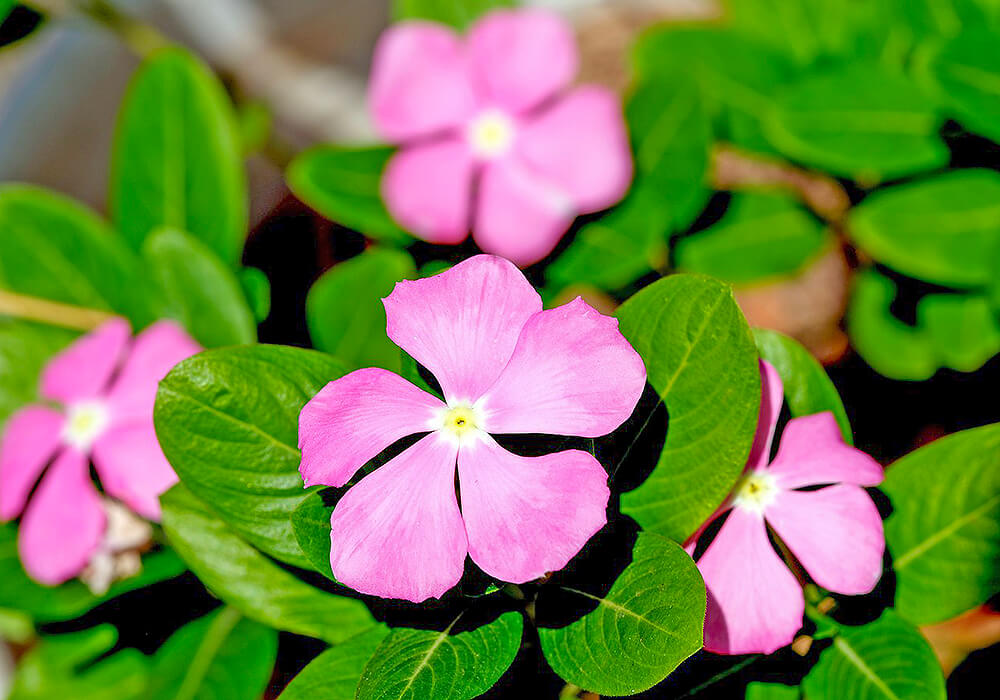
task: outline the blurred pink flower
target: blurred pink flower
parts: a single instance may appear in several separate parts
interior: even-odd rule
[[[354,485],[338,502],[331,517],[331,567],[337,580],[363,593],[418,602],[441,595],[461,579],[467,552],[483,571],[500,580],[521,583],[562,568],[606,522],[607,473],[590,452],[568,450],[536,458],[516,456],[500,446],[490,434],[540,433],[594,437],[610,433],[631,415],[647,378],[642,360],[618,331],[617,320],[600,314],[580,299],[543,312],[541,299],[514,264],[495,256],[479,255],[427,280],[401,281],[384,301],[388,336],[439,380],[445,402],[385,369],[360,369],[328,384],[302,410],[299,423],[300,471],[307,485],[343,486],[367,462],[408,434],[430,433]],[[461,498],[460,511],[455,488],[456,462]]]
[[[723,654],[770,653],[790,643],[803,623],[804,599],[801,585],[772,547],[767,531],[769,525],[819,587],[846,595],[861,595],[871,591],[880,578],[885,545],[882,522],[874,503],[862,487],[878,485],[883,479],[882,467],[866,454],[844,443],[837,421],[830,412],[794,418],[785,426],[775,460],[767,465],[783,396],[783,385],[774,367],[762,360],[763,397],[756,438],[749,457],[747,470],[726,503],[691,539],[687,548],[691,553],[708,524],[728,511],[729,515],[697,563],[709,590],[704,642],[707,650]],[[820,485],[828,485],[816,490],[800,490]]]
[[[524,265],[540,260],[551,251],[577,215],[598,211],[617,203],[627,191],[632,173],[631,155],[618,96],[600,86],[569,87],[579,64],[572,30],[556,15],[535,9],[493,11],[480,19],[463,39],[444,26],[419,20],[397,24],[383,34],[374,51],[369,98],[375,124],[383,137],[402,146],[389,163],[382,181],[382,193],[390,212],[404,227],[432,243],[457,244],[466,238],[470,229],[481,248]]]
[[[129,348],[130,328],[126,321],[116,318],[75,342],[48,363],[41,378],[41,396],[61,406],[33,405],[20,410],[9,419],[0,444],[0,519],[9,520],[20,515],[37,480],[42,477],[22,520],[19,531],[18,549],[26,571],[38,581],[54,586],[80,574],[103,544],[107,521],[105,509],[90,477],[89,463],[92,458],[106,495],[119,499],[146,519],[159,520],[158,496],[178,480],[156,441],[153,423],[153,408],[158,382],[178,362],[202,349],[174,322],[160,321],[139,334]]]

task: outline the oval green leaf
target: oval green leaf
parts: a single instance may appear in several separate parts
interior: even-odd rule
[[[366,632],[324,651],[307,665],[289,684],[281,694],[281,700],[315,700],[319,698],[326,700],[355,700],[357,688],[365,667],[372,658],[377,648],[390,632],[385,626],[377,626]]]
[[[963,126],[996,142],[1000,142],[1000,55],[996,48],[1000,42],[1000,33],[981,20],[969,24],[968,28],[944,44],[931,60],[929,72],[943,99],[951,105]]]

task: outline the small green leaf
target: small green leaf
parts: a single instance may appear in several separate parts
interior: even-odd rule
[[[392,5],[394,21],[398,21],[418,19],[434,21],[449,25],[461,30],[466,28],[482,15],[493,9],[516,7],[516,0],[394,0]]]
[[[247,188],[239,131],[231,102],[214,74],[191,54],[177,47],[158,51],[143,63],[131,82],[117,123],[111,167],[110,207],[115,225],[137,251],[152,232],[164,226],[189,232],[211,248],[226,264],[237,264],[247,233]]]
[[[287,183],[295,195],[322,215],[346,227],[359,231],[367,236],[399,244],[405,244],[413,240],[392,218],[386,209],[380,194],[381,175],[389,158],[394,152],[394,148],[383,146],[354,148],[333,146],[320,146],[305,151],[293,160],[286,173]]]
[[[13,9],[16,3],[16,0],[0,0],[0,24],[4,21]]]
[[[946,696],[944,680],[934,652],[918,630],[889,609],[876,621],[859,627],[842,627],[840,634],[835,637],[832,646],[823,651],[818,662],[804,679],[802,687],[808,700],[944,700]]]
[[[706,597],[705,587],[694,561],[675,543],[653,533],[639,533],[632,559],[605,596],[595,596],[577,589],[565,588],[567,592],[598,606],[565,627],[538,628],[542,651],[553,670],[565,680],[589,691],[603,695],[628,695],[643,691],[662,681],[683,661],[702,647]]]
[[[772,683],[753,682],[748,684],[746,693],[745,700],[798,700],[800,697],[800,690],[798,687]]]
[[[398,372],[400,365],[400,349],[386,336],[386,317],[382,299],[390,294],[398,281],[416,276],[416,269],[412,259],[407,253],[386,248],[371,248],[356,257],[334,266],[315,282],[309,292],[306,304],[306,319],[314,346],[333,355],[351,369],[374,366]]]
[[[377,648],[389,633],[388,629],[380,625],[323,652],[309,663],[289,684],[281,694],[280,700],[355,700],[357,688],[364,668],[372,658]]]
[[[623,334],[643,357],[650,383],[666,405],[669,421],[666,441],[654,471],[640,487],[621,496],[622,512],[634,518],[644,528],[682,541],[707,518],[728,493],[745,466],[756,427],[761,392],[757,352],[748,326],[729,287],[717,281],[693,275],[674,275],[647,286],[624,303],[617,312]]]
[[[249,544],[212,512],[209,507],[192,495],[183,484],[178,484],[161,497],[164,529],[171,543],[207,588],[249,618],[281,630],[318,638],[337,645],[376,624],[364,604],[356,600],[331,594],[307,584],[274,563]]]
[[[915,624],[930,624],[949,619],[984,602],[1000,591],[1000,571],[996,564],[1000,559],[1000,424],[991,424],[942,438],[905,456],[891,466],[881,487],[892,501],[893,511],[885,523],[886,538],[896,574],[896,607],[899,613]]]
[[[922,298],[917,305],[918,325],[922,328],[943,365],[964,372],[971,372],[980,368],[1000,350],[1000,322],[987,297],[977,295],[955,294],[931,294]]]
[[[292,513],[291,518],[292,527],[297,542],[314,569],[332,580],[335,580],[330,563],[331,534],[331,516],[333,509],[325,504],[320,491],[313,491],[304,499]]]
[[[0,428],[9,416],[22,407],[39,399],[39,380],[41,372],[50,358],[63,349],[79,335],[75,332],[55,327],[20,321],[0,318]]]
[[[950,104],[963,126],[992,140],[1000,143],[1000,55],[996,48],[1000,40],[1000,30],[990,28],[981,23],[975,23],[946,43],[932,59],[929,71],[943,100]]]
[[[239,281],[256,321],[261,322],[266,319],[270,312],[271,304],[271,291],[270,282],[265,273],[254,267],[244,267],[239,272]]]
[[[451,634],[451,627],[441,632],[415,629],[393,629],[379,646],[365,667],[357,689],[356,700],[402,700],[406,698],[433,698],[437,700],[471,700],[489,690],[500,678],[514,660],[521,643],[523,621],[520,613],[508,611],[495,620],[474,630]]]

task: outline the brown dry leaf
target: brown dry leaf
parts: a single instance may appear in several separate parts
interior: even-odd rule
[[[921,631],[931,644],[947,677],[972,652],[1000,643],[1000,613],[987,606],[981,606],[942,623],[922,626]]]

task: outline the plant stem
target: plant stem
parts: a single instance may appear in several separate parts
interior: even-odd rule
[[[114,314],[108,312],[74,306],[0,290],[0,314],[13,317],[71,329],[89,331],[114,318]]]
[[[124,12],[108,0],[78,0],[74,2],[70,0],[24,0],[23,4],[43,14],[53,17],[65,17],[77,12],[116,35],[136,54],[141,57],[146,57],[157,50],[173,43],[163,34],[151,26]]]

